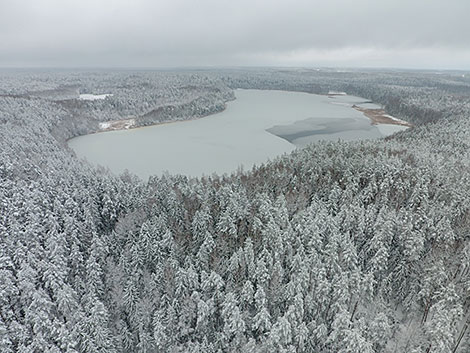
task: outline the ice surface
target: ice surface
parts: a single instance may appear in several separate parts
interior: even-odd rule
[[[338,139],[349,140],[381,137],[383,133],[375,126],[370,124],[370,120],[360,112],[348,106],[332,104],[330,97],[297,92],[252,90],[236,90],[236,100],[228,103],[225,111],[200,119],[165,124],[136,129],[100,133],[83,136],[70,140],[69,144],[76,152],[79,157],[86,157],[90,162],[108,167],[114,172],[118,173],[127,169],[143,178],[166,171],[193,176],[209,175],[214,172],[221,173],[236,171],[241,164],[246,169],[292,150],[299,146],[321,139]],[[297,134],[291,138],[292,143],[278,136]],[[348,99],[365,101],[356,97]]]
[[[380,124],[375,126],[377,127],[377,128],[383,136],[388,136],[400,131],[403,131],[409,128],[406,126],[398,125],[384,124]]]

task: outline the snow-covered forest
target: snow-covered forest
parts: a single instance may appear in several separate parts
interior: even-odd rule
[[[309,70],[279,69],[223,69],[219,70],[153,71],[0,71],[0,352],[7,352],[202,352],[330,352],[353,353],[385,352],[462,353],[470,351],[470,89],[470,77],[457,73]],[[313,144],[248,171],[198,179],[169,175],[142,180],[128,173],[118,176],[78,160],[67,146],[66,139],[98,130],[101,122],[134,118],[137,126],[200,117],[223,110],[236,88],[279,89],[325,94],[329,91],[344,91],[382,104],[388,113],[414,124],[413,128],[381,140],[354,142],[326,142]],[[113,94],[101,100],[77,100],[79,94]]]

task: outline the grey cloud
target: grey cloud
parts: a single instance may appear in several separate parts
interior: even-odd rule
[[[331,60],[331,53],[352,50],[351,56],[367,53],[362,63],[375,63],[370,59],[385,54],[389,59],[381,62],[387,66],[410,65],[419,58],[410,54],[409,63],[402,59],[406,50],[416,54],[416,50],[437,55],[434,65],[453,67],[468,57],[470,22],[467,18],[470,11],[470,2],[463,0],[380,0],[281,1],[171,0],[115,0],[111,1],[71,0],[1,0],[0,5],[0,66],[167,66],[190,65],[297,65],[349,64],[341,59]],[[351,60],[351,65],[361,65],[359,55],[357,63]],[[395,65],[393,53],[398,53]],[[295,57],[296,52],[302,55]]]

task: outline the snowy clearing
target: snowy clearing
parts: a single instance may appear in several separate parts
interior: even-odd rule
[[[80,94],[79,96],[79,100],[87,100],[91,101],[98,100],[102,100],[108,97],[109,96],[113,96],[113,94],[102,94],[98,95],[90,94]]]

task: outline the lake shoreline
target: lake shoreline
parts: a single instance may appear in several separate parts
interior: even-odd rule
[[[75,138],[82,136],[91,135],[108,132],[119,131],[123,131],[134,130],[138,129],[163,125],[186,122],[201,119],[213,115],[220,113],[226,110],[226,102],[223,109],[219,111],[187,119],[167,120],[146,125],[137,125],[135,117],[131,118],[101,122],[99,122],[99,129],[97,130],[91,131],[83,135],[74,136],[67,139],[66,143]]]
[[[147,125],[136,125],[136,117],[124,119],[103,122],[99,122],[99,130],[91,132],[87,134],[93,134],[105,132],[127,130],[149,127],[184,122],[191,121],[203,118],[225,111],[227,106],[225,102],[224,108],[220,111],[186,119],[171,120],[167,120]],[[354,104],[353,103],[352,108],[363,113],[367,117],[371,120],[371,125],[377,125],[381,124],[386,125],[397,125],[409,127],[413,127],[412,124],[400,119],[395,118],[387,114],[384,109],[378,109],[362,108]],[[322,95],[330,97],[348,95],[344,92],[337,92],[333,93],[330,92]],[[286,91],[289,92],[298,92],[296,91]]]
[[[224,104],[224,108],[219,111],[187,119],[167,120],[146,125],[136,125],[136,118],[130,118],[126,119],[109,121],[100,123],[100,130],[94,132],[92,133],[97,133],[113,131],[127,130],[143,128],[162,125],[177,123],[186,122],[196,120],[203,118],[220,113],[226,110],[226,104]]]
[[[363,113],[367,117],[371,120],[371,125],[380,125],[378,124],[387,125],[396,125],[409,127],[413,127],[414,125],[401,119],[395,118],[386,113],[384,109],[379,109],[363,108],[358,106],[354,104],[352,108]]]
[[[69,146],[75,153],[78,158],[85,158],[91,163],[105,166],[117,174],[127,169],[143,178],[167,171],[174,174],[198,176],[214,173],[224,174],[232,172],[242,164],[246,169],[310,143],[323,140],[341,140],[348,141],[377,139],[390,135],[398,128],[407,128],[399,126],[384,130],[372,125],[369,119],[360,112],[351,109],[353,104],[362,104],[363,99],[351,95],[337,101],[342,104],[333,104],[322,95],[291,91],[271,90],[236,90],[237,99],[218,106],[219,115],[211,114],[207,111],[184,110],[172,116],[169,108],[166,115],[155,115],[153,120],[147,120],[143,117],[126,116],[128,118],[94,125],[97,133],[77,137],[68,141]],[[364,108],[381,108],[377,105],[365,105]],[[99,136],[98,132],[110,132]],[[126,133],[137,128],[133,133]],[[171,120],[173,116],[179,120]]]

